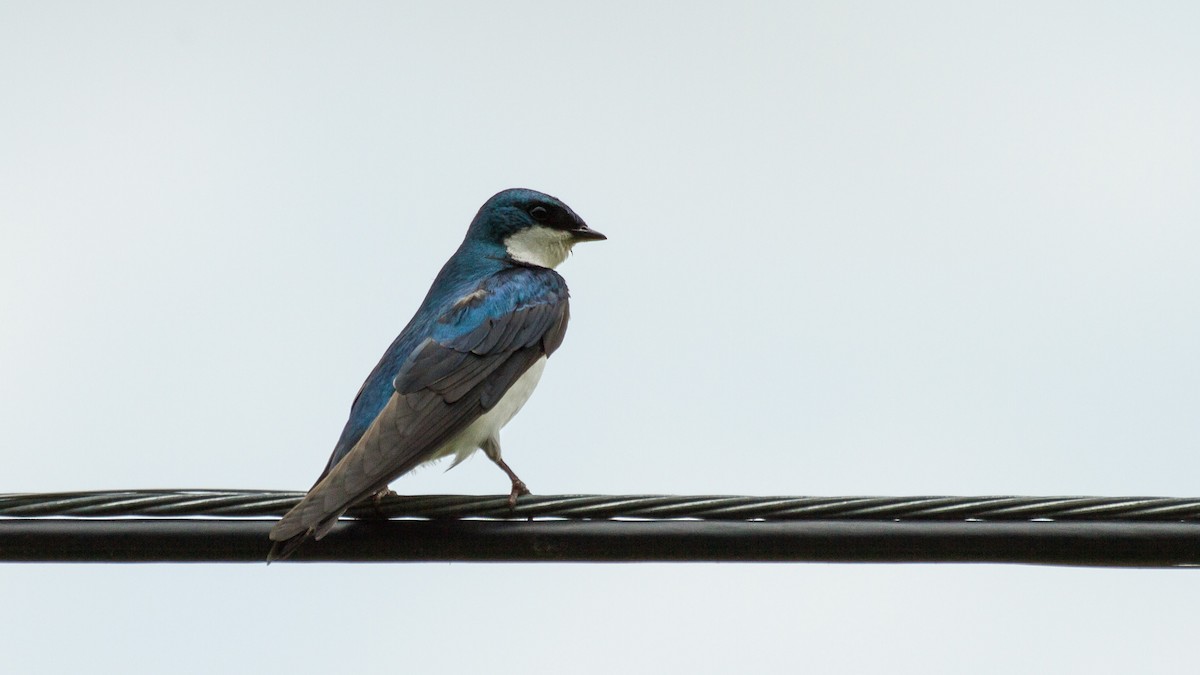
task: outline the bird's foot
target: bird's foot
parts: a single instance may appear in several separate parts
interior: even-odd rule
[[[370,498],[371,504],[376,516],[380,518],[386,518],[387,516],[382,512],[381,505],[383,499],[390,497],[398,496],[396,492],[388,488],[385,488],[374,493]]]
[[[512,488],[508,499],[508,503],[511,509],[515,508],[519,496],[530,495],[531,492],[523,481],[514,477],[512,483]]]

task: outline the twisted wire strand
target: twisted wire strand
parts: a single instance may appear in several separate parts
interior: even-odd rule
[[[1179,522],[1200,521],[1200,499],[1153,497],[1031,497],[1027,496],[807,497],[773,496],[595,495],[524,496],[514,509],[509,507],[507,496],[424,495],[384,497],[378,504],[362,504],[350,510],[349,515],[362,518],[470,519],[505,519],[769,521],[851,520],[860,521],[1106,521]],[[87,492],[0,494],[0,518],[63,517],[189,517],[232,518],[281,516],[304,496],[302,492],[255,490],[119,490]]]

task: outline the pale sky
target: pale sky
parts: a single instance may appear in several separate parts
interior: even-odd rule
[[[610,241],[582,246],[560,269],[572,288],[572,326],[531,401],[503,435],[505,457],[536,493],[831,495],[1200,495],[1200,5],[1193,3],[607,3],[587,7],[548,3],[0,3],[0,435],[6,449],[0,492],[143,488],[306,488],[324,466],[360,383],[411,314],[481,203],[503,187],[533,187],[561,198]],[[947,565],[681,565],[271,565],[0,565],[0,648],[7,672],[513,672],[1164,673],[1195,667],[1197,572]],[[505,493],[508,480],[479,456],[451,472],[426,470],[392,484],[404,493]]]

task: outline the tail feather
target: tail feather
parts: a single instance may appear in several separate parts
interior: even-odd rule
[[[292,555],[296,549],[308,540],[312,533],[310,530],[286,539],[274,541],[267,557],[267,563],[286,559]]]
[[[329,532],[338,521],[344,510],[330,515],[314,525],[306,526],[300,507],[304,505],[303,502],[286,514],[272,529],[269,536],[273,543],[267,559],[267,563],[288,558],[297,548],[310,539],[320,540]]]

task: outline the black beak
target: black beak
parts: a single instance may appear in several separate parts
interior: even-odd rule
[[[578,228],[571,230],[571,234],[576,241],[601,241],[607,239],[606,235],[590,228],[585,224],[581,223]]]

